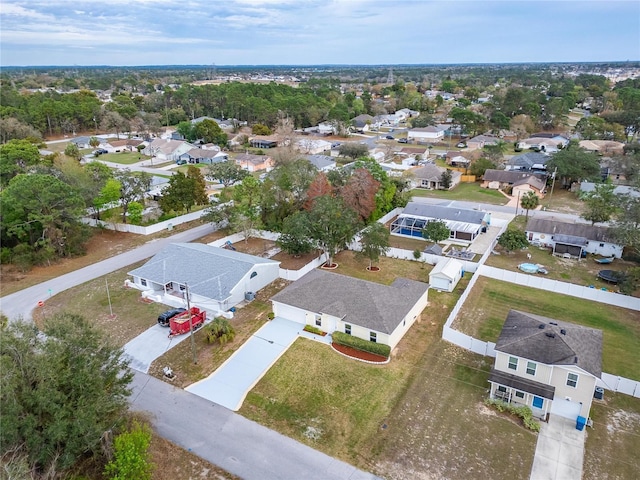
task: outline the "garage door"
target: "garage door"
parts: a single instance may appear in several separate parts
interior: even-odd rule
[[[552,403],[550,412],[551,414],[571,419],[575,421],[580,414],[581,404],[577,402],[573,402],[569,400],[561,398],[554,398]]]
[[[303,324],[306,324],[306,311],[293,306],[277,302],[273,302],[273,309],[275,316]]]

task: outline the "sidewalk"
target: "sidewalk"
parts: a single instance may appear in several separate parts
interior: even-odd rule
[[[541,423],[541,429],[539,434],[531,473],[530,480],[581,480],[582,475],[585,435],[585,431],[576,430],[576,422],[566,418],[553,415],[550,415],[548,423]]]

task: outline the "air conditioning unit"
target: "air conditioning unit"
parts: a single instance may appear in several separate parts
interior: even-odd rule
[[[251,301],[255,299],[256,295],[256,293],[254,292],[245,292],[245,300],[247,301]]]

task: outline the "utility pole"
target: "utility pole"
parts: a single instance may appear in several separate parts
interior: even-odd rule
[[[518,191],[518,194],[516,208],[516,216],[518,216],[518,211],[520,204],[520,197],[521,191]]]
[[[105,282],[107,293],[109,306],[110,312],[110,318],[113,318],[112,304],[111,303],[110,294],[107,279],[105,276]]]
[[[549,200],[550,200],[553,193],[555,182],[557,171],[557,166],[554,170],[554,171],[552,174],[552,184],[551,191],[549,195]]]
[[[185,281],[185,292],[187,303],[187,311],[189,315],[190,339],[193,359],[193,363],[197,365],[197,358],[193,327],[193,317],[190,306],[190,297],[188,284]]]

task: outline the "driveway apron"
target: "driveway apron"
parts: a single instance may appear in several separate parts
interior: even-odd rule
[[[531,473],[530,480],[581,480],[583,463],[585,435],[585,431],[576,430],[576,421],[555,415],[550,415],[548,423],[541,423],[541,429],[539,434]]]
[[[186,388],[187,391],[223,406],[231,410],[236,411],[240,408],[247,394],[251,389],[303,331],[301,324],[280,318],[275,318],[263,326],[248,340],[223,364],[210,376]]]

